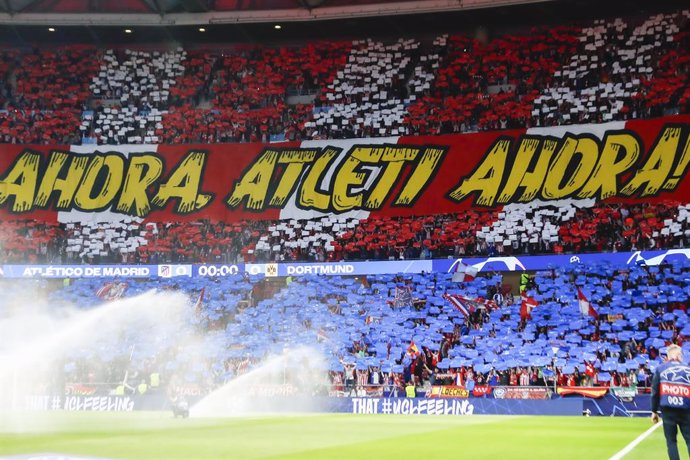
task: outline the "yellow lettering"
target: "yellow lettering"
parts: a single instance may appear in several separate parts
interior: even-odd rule
[[[192,213],[201,209],[208,205],[212,199],[212,195],[201,192],[202,173],[205,164],[206,152],[195,152],[193,151],[188,153],[171,175],[165,184],[161,184],[157,194],[151,202],[158,207],[164,207],[171,198],[180,199],[175,207],[173,212],[184,214]]]
[[[664,185],[664,189],[669,190],[674,190],[685,171],[690,163],[690,134],[686,141],[686,143],[677,165],[674,170],[673,176],[677,176],[668,179]]]
[[[38,173],[41,157],[38,153],[33,153],[26,150],[14,164],[4,179],[0,181],[0,205],[6,203],[10,197],[13,197],[12,212],[26,212],[31,210],[38,179]]]
[[[665,128],[644,165],[627,184],[620,192],[627,196],[638,194],[642,197],[654,195],[658,193],[665,182],[672,168],[679,143],[681,132],[681,128]],[[640,193],[640,190],[645,183],[646,185]]]
[[[90,163],[76,192],[74,199],[75,204],[80,210],[91,211],[100,210],[106,208],[117,194],[122,183],[124,168],[124,159],[118,155],[106,154],[99,154],[89,157]],[[106,172],[104,177],[102,177],[104,169]]]
[[[640,145],[636,138],[629,134],[612,134],[606,136],[604,145],[598,163],[593,172],[589,180],[577,195],[579,199],[595,197],[600,190],[599,199],[605,199],[617,195],[618,191],[618,176],[629,169],[637,160],[640,154]]]
[[[472,174],[470,178],[464,179],[460,185],[448,195],[450,198],[456,201],[460,201],[473,192],[481,192],[475,202],[483,206],[492,206],[498,193],[502,178],[505,170],[506,162],[511,143],[509,139],[502,138],[496,141],[490,151],[485,157],[483,161]]]
[[[146,191],[161,175],[163,171],[163,163],[161,159],[153,155],[140,155],[130,157],[130,162],[116,209],[120,213],[132,214],[142,217],[146,216],[151,210],[150,202]]]
[[[59,192],[56,209],[69,209],[75,194],[89,161],[89,157],[85,155],[79,155],[69,154],[64,152],[54,151],[51,155],[47,169],[42,179],[34,204],[39,207],[45,207],[54,192]],[[65,178],[58,177],[64,166],[71,158]]]
[[[326,148],[318,157],[309,170],[305,178],[300,185],[298,193],[298,202],[300,207],[310,209],[314,209],[322,211],[328,211],[330,204],[330,194],[322,193],[317,191],[319,179],[321,180],[326,170],[335,158],[340,152],[340,150],[331,148]]]
[[[548,200],[554,200],[567,197],[583,186],[590,175],[598,159],[598,146],[595,140],[588,138],[576,139],[568,135],[547,172],[542,193],[544,198]],[[581,157],[574,167],[570,165],[578,153]],[[568,171],[574,168],[573,172]]]
[[[379,209],[385,202],[393,186],[399,177],[405,162],[412,161],[419,155],[420,148],[408,147],[386,146],[380,159],[384,164],[382,170],[379,171],[375,184],[365,203],[366,209]]]
[[[373,159],[380,159],[381,152],[377,149],[373,149],[369,147],[356,147],[350,154],[335,174],[335,179],[333,182],[332,201],[333,209],[338,212],[352,210],[350,209],[361,208],[363,200],[363,195],[362,190],[352,196],[350,193],[352,187],[362,187],[368,177],[368,173],[358,171],[363,159],[369,163]]]
[[[440,161],[447,150],[446,148],[427,147],[424,151],[421,158],[394,203],[396,205],[410,206],[415,202],[419,195],[426,187],[440,165]]]
[[[540,138],[526,138],[521,141],[512,167],[507,181],[498,198],[498,203],[507,203],[512,201],[519,187],[523,187],[524,191],[517,201],[526,202],[533,200],[541,188],[550,162],[553,154],[557,146],[557,142],[549,139],[544,140],[541,151],[538,150],[541,143]],[[537,163],[532,171],[527,171],[534,158],[537,153]]]
[[[237,208],[245,198],[247,199],[246,208],[250,210],[257,211],[263,210],[266,202],[266,197],[277,160],[279,156],[278,151],[267,149],[262,154],[257,161],[253,163],[250,167],[235,184],[232,193],[225,201],[232,208]]]
[[[298,181],[304,170],[307,164],[313,162],[316,157],[317,149],[310,149],[308,150],[294,150],[281,152],[278,160],[278,164],[286,164],[287,166],[273,195],[270,201],[270,206],[283,207],[285,203],[297,185]]]

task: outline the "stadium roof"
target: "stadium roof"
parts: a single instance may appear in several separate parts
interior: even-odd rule
[[[0,24],[24,25],[155,26],[255,23],[279,21],[283,22],[366,17],[386,15],[396,15],[447,12],[532,3],[549,2],[554,0],[251,0],[35,0],[0,0]]]
[[[0,0],[0,47],[47,47],[71,44],[94,44],[99,46],[182,46],[193,48],[223,48],[240,44],[288,45],[321,39],[348,40],[365,37],[380,39],[396,39],[402,36],[435,37],[442,33],[495,34],[507,30],[525,30],[538,25],[573,24],[598,18],[616,18],[623,12],[629,14],[646,12],[650,13],[687,7],[687,0],[605,0],[458,0],[395,1],[391,0]],[[265,7],[287,6],[282,9],[261,9]]]

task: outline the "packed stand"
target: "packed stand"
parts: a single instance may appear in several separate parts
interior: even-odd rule
[[[7,263],[83,263],[92,264],[115,263],[214,263],[367,260],[396,260],[574,253],[640,251],[690,247],[690,206],[671,202],[648,203],[629,205],[596,205],[590,200],[564,201],[553,204],[538,203],[509,205],[498,211],[471,211],[455,214],[439,214],[426,216],[349,218],[331,216],[308,220],[217,222],[202,220],[193,223],[147,222],[140,218],[125,218],[115,222],[79,221],[51,224],[28,220],[7,220],[0,255],[0,261]],[[25,234],[38,228],[50,238],[50,251],[40,250]]]
[[[615,205],[595,204],[593,200],[562,200],[554,203],[533,202],[524,204],[514,204],[505,206],[494,223],[477,233],[478,238],[488,251],[498,254],[576,253],[587,252],[614,252],[687,247],[690,242],[690,223],[687,206],[672,202],[648,203],[632,205]]]
[[[16,55],[7,52],[0,70],[3,76],[3,91],[10,103],[2,124],[4,141],[19,143],[46,143],[151,144],[160,143],[267,142],[276,136],[280,139],[294,140],[300,136],[306,120],[312,116],[312,106],[308,104],[287,105],[285,99],[288,94],[313,94],[322,86],[332,81],[336,70],[343,66],[351,43],[324,41],[309,44],[299,48],[264,48],[236,49],[226,53],[211,51],[188,51],[100,50],[77,47]],[[17,84],[15,89],[5,81],[13,71]],[[49,119],[53,124],[40,123]]]
[[[5,108],[7,101],[10,100],[12,93],[12,86],[9,80],[10,72],[16,67],[18,60],[19,52],[15,50],[2,50],[0,53],[0,108]]]
[[[99,73],[94,77],[90,87],[95,98],[99,98],[103,101],[113,101],[106,106],[98,106],[94,111],[93,120],[85,120],[92,128],[92,132],[98,144],[119,144],[160,143],[163,130],[162,117],[168,108],[171,88],[176,84],[176,79],[185,72],[183,62],[188,54],[180,48],[169,52],[127,50],[121,51],[109,50],[105,52]]]
[[[347,63],[337,74],[337,78],[324,89],[319,101],[319,106],[314,113],[314,120],[305,124],[308,138],[350,138],[377,137],[407,134],[401,125],[406,112],[406,105],[415,100],[416,96],[429,89],[434,78],[433,71],[438,68],[440,56],[437,51],[427,54],[422,52],[418,41],[401,39],[389,45],[371,40],[354,41]],[[441,48],[445,43],[446,37],[440,37],[433,43]]]
[[[265,230],[267,225],[259,221],[249,221],[232,224],[214,223],[205,220],[189,224],[177,224],[144,222],[138,218],[131,218],[116,222],[77,222],[67,223],[58,227],[64,236],[63,244],[60,252],[63,263],[110,264],[117,263],[130,264],[185,263],[238,263],[251,251],[246,248],[256,242],[260,235],[259,229]]]
[[[21,323],[25,313],[36,323],[32,335],[53,324],[55,328],[70,329],[69,339],[51,342],[55,330],[48,330],[40,337],[53,347],[43,351],[23,385],[35,384],[37,393],[48,391],[55,394],[118,395],[177,392],[179,388],[195,388],[196,394],[206,393],[230,374],[231,366],[240,362],[228,350],[225,328],[241,310],[251,305],[253,292],[260,292],[261,278],[233,274],[220,279],[142,281],[126,278],[84,279],[72,280],[60,288],[40,280],[27,280],[3,287],[3,329],[5,350],[11,350],[18,337],[9,329],[16,315]],[[12,305],[29,305],[33,308],[14,313]],[[20,353],[28,360],[34,358],[32,350],[23,349]],[[0,372],[0,384],[6,384],[7,372]],[[139,382],[146,383],[142,390]]]
[[[81,110],[66,109],[58,111],[24,110],[15,108],[0,112],[0,139],[5,143],[17,144],[66,145],[79,144],[82,139],[75,127],[80,125]]]
[[[687,25],[688,12],[683,12],[686,24],[683,30],[674,34],[672,43],[674,47],[658,59],[657,68],[654,78],[650,80],[643,80],[642,84],[644,88],[643,93],[645,104],[651,116],[664,113],[670,107],[679,106],[679,113],[690,113],[690,85],[688,80],[690,75],[690,55],[687,51],[690,47],[690,32]]]
[[[203,102],[209,93],[213,75],[217,62],[217,56],[207,52],[193,50],[188,52],[184,64],[184,73],[176,78],[176,84],[170,88],[169,100],[171,107],[178,106],[189,105],[196,106]]]
[[[362,260],[400,260],[456,257],[551,254],[598,252],[613,252],[681,248],[690,246],[690,206],[672,202],[648,203],[633,205],[595,205],[592,200],[563,200],[552,204],[537,203],[509,205],[498,211],[471,211],[455,214],[439,214],[428,216],[349,218],[324,217],[312,220],[289,220],[253,225],[252,232],[255,236],[241,251],[242,260],[249,262],[266,262]]]
[[[583,29],[579,38],[580,45],[568,64],[555,73],[552,85],[535,102],[534,121],[537,126],[544,126],[577,123],[589,123],[666,115],[665,110],[679,105],[679,97],[675,94],[681,87],[669,87],[659,88],[656,82],[657,75],[663,79],[670,72],[675,73],[681,81],[687,82],[687,68],[683,69],[682,63],[668,61],[668,54],[686,58],[690,55],[684,45],[681,27],[687,30],[690,12],[661,14],[650,17],[636,27],[620,18],[609,22],[602,20],[596,21],[594,25]]]
[[[195,263],[195,262],[224,264],[240,262],[247,253],[246,247],[258,239],[260,234],[259,229],[265,229],[267,224],[259,221],[247,221],[231,224],[203,221],[192,224],[184,225],[171,225],[147,223],[145,234],[147,244],[138,247],[138,258],[144,263],[177,262]]]
[[[22,264],[29,263],[62,263],[65,250],[65,232],[59,225],[25,220],[4,220],[0,230],[0,248],[1,260],[6,263]]]
[[[690,266],[681,262],[659,267],[589,267],[577,266],[538,274],[534,281],[534,288],[526,293],[536,299],[537,305],[528,316],[521,313],[521,301],[502,294],[501,276],[480,278],[468,283],[458,283],[448,274],[404,275],[375,275],[359,281],[351,278],[305,276],[295,280],[276,295],[236,315],[237,324],[228,326],[234,335],[272,337],[275,342],[297,341],[307,343],[317,339],[331,359],[330,368],[336,394],[351,394],[368,388],[402,395],[401,385],[411,381],[424,388],[445,382],[466,385],[468,377],[478,384],[519,386],[552,384],[579,386],[615,386],[627,381],[631,385],[648,386],[654,365],[664,347],[673,342],[683,346],[689,330],[686,309],[688,294],[687,276]],[[598,310],[597,317],[583,315],[577,300],[577,287],[585,291]],[[447,295],[461,295],[471,307],[468,316],[453,307]],[[250,350],[260,349],[263,342],[250,339]],[[554,356],[548,344],[553,342],[561,344]],[[491,303],[481,299],[492,298],[500,300]]]
[[[82,112],[88,104],[90,96],[88,82],[98,67],[97,51],[89,47],[75,47],[68,49],[33,51],[29,53],[11,52],[3,53],[0,65],[2,105],[6,110],[0,113],[0,141],[5,143],[28,144],[81,144],[81,138],[77,129]]]
[[[0,61],[0,96],[9,111],[0,118],[0,135],[4,142],[129,144],[241,142],[440,134],[616,121],[688,112],[689,25],[690,11],[654,15],[639,21],[632,19],[599,20],[583,26],[538,27],[525,34],[508,34],[485,40],[455,35],[437,37],[430,43],[408,38],[385,44],[369,39],[350,42],[318,41],[299,47],[236,47],[228,51],[188,51],[99,50],[81,47],[20,53],[4,52]],[[298,97],[296,104],[287,104],[291,96]]]
[[[15,95],[12,107],[27,111],[41,110],[46,111],[81,111],[88,107],[91,96],[89,82],[92,77],[98,73],[99,65],[99,51],[94,47],[83,46],[64,49],[35,51],[29,54],[22,55],[20,61],[15,68],[16,88]]]
[[[411,134],[436,134],[512,128],[531,126],[532,103],[542,89],[550,84],[552,73],[561,66],[561,61],[576,50],[576,28],[567,27],[533,29],[529,35],[507,35],[486,43],[462,36],[452,36],[448,38],[447,50],[439,68],[435,85],[420,98],[417,103],[409,107],[409,114],[405,121]]]
[[[78,280],[48,294],[54,305],[72,304],[86,310],[117,299],[125,301],[117,307],[132,325],[125,334],[103,335],[89,357],[77,351],[64,358],[64,383],[111,382],[111,392],[124,375],[138,376],[156,373],[164,386],[179,380],[200,385],[205,392],[251,369],[266,358],[295,347],[309,345],[324,355],[332,384],[331,395],[384,394],[402,396],[404,385],[411,383],[425,391],[439,384],[507,386],[649,386],[651,374],[666,346],[675,343],[687,349],[690,326],[687,313],[690,264],[677,260],[657,266],[592,266],[574,265],[538,273],[524,295],[532,301],[531,311],[525,311],[523,299],[513,297],[509,285],[506,291],[498,274],[459,283],[452,274],[441,273],[347,277],[301,276],[279,285],[282,281],[237,274],[215,278],[179,278],[141,281],[127,278]],[[141,302],[155,300],[154,288],[162,292],[186,292],[177,332],[162,326],[155,335],[143,333],[137,312]],[[578,292],[592,303],[588,313],[582,310]],[[205,350],[204,359],[190,359],[200,347]],[[461,299],[466,309],[457,308],[450,299]],[[118,322],[113,315],[106,331]],[[196,341],[189,341],[190,334],[198,334]]]
[[[477,231],[494,221],[497,216],[495,212],[483,212],[469,211],[464,213],[419,217],[379,218],[369,218],[361,221],[350,231],[340,233],[335,247],[336,259],[355,260],[361,259],[390,260],[415,259],[452,256],[461,257],[482,252],[484,248],[478,247]]]
[[[164,116],[164,142],[174,143],[239,142],[268,142],[274,139],[296,140],[301,137],[305,121],[312,116],[312,104],[299,104],[290,105],[286,104],[286,97],[292,94],[296,95],[313,94],[323,85],[333,80],[336,69],[342,67],[350,45],[345,42],[324,41],[312,43],[300,48],[240,48],[218,55],[203,53],[199,59],[204,59],[203,73],[210,69],[206,75],[197,73],[182,79],[182,84],[197,81],[195,101],[188,99]],[[199,108],[198,98],[212,102],[212,108]],[[209,65],[210,60],[215,60],[213,66]]]
[[[684,92],[688,79],[687,27],[690,10],[676,13],[652,16],[636,27],[619,18],[609,22],[600,20],[585,28],[563,27],[534,29],[529,36],[507,35],[486,43],[460,36],[450,36],[448,48],[431,91],[410,107],[406,122],[413,134],[430,134],[591,123],[652,117],[687,111],[688,95]]]

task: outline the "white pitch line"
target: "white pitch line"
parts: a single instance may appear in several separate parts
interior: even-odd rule
[[[640,435],[630,443],[621,450],[611,457],[609,460],[620,460],[629,453],[639,444],[645,439],[660,426],[663,425],[661,421],[651,427]]]

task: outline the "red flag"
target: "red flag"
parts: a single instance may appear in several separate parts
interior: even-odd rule
[[[460,295],[460,298],[471,306],[473,311],[477,309],[485,308],[490,311],[493,311],[499,308],[498,304],[493,300],[489,299],[485,299],[481,297],[472,298],[468,298]]]
[[[124,282],[111,282],[107,283],[97,290],[96,295],[100,298],[107,301],[115,300],[121,298],[124,294],[128,287],[128,283]]]
[[[521,295],[522,302],[520,312],[520,316],[523,321],[528,320],[526,319],[531,319],[531,311],[540,304],[532,297],[527,296],[525,295]]]
[[[478,272],[478,268],[466,264],[459,260],[455,268],[455,271],[452,277],[452,281],[457,282],[468,282],[474,280]]]
[[[108,293],[112,287],[114,283],[107,283],[97,290],[96,294],[98,297],[103,299]]]
[[[597,318],[598,314],[592,305],[582,292],[579,287],[577,288],[579,307],[582,315],[588,315]]]
[[[498,310],[499,306],[498,304],[495,300],[491,299],[484,299],[480,297],[479,297],[474,300],[479,304],[482,305],[490,311]]]
[[[444,294],[443,298],[448,301],[458,310],[462,313],[465,318],[468,318],[474,310],[472,306],[467,304],[466,299],[461,296],[454,294]]]

